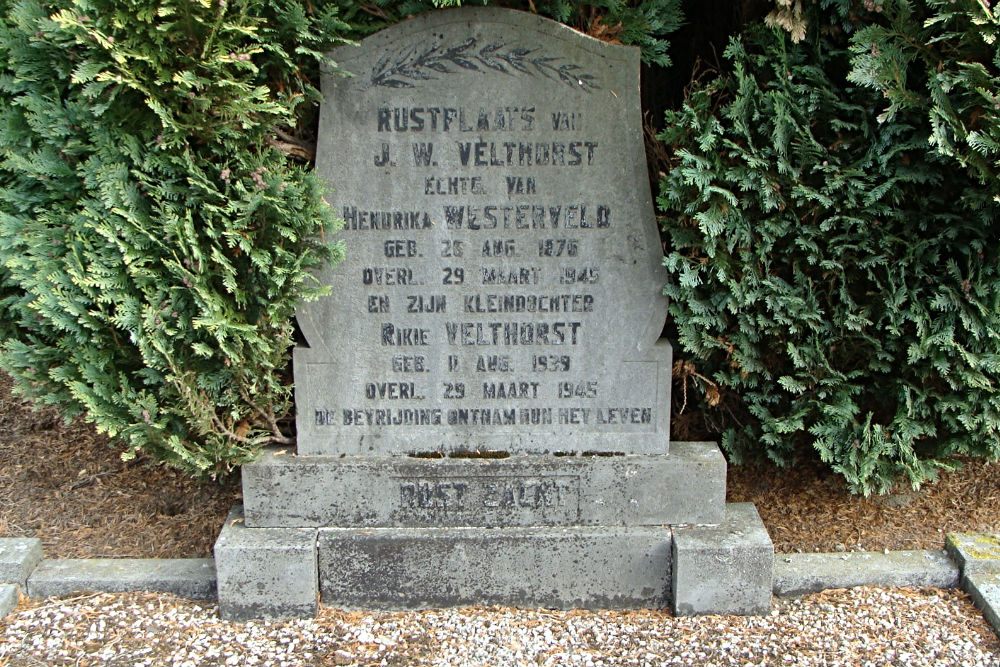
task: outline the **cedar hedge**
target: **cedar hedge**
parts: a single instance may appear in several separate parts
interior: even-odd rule
[[[985,1],[825,1],[806,10],[801,34],[756,26],[732,42],[726,52],[731,72],[696,87],[681,110],[668,113],[662,139],[669,146],[671,170],[662,178],[659,202],[671,248],[665,261],[671,276],[666,290],[685,359],[677,368],[722,435],[723,446],[733,461],[761,454],[780,464],[789,465],[800,451],[812,449],[858,493],[886,492],[901,479],[916,487],[965,454],[995,458],[1000,454],[1000,186],[997,180],[1000,54],[997,16]]]

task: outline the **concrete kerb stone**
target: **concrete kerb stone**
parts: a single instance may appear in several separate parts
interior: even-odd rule
[[[1000,544],[998,536],[949,535],[947,552],[937,551],[795,554],[778,554],[774,564],[774,594],[785,597],[835,588],[858,586],[927,586],[950,588],[957,586],[963,564],[967,570],[961,575],[961,584],[996,632],[1000,635],[1000,559],[976,558],[970,568],[969,545]],[[149,590],[203,598],[214,597],[215,574],[211,559],[89,559],[89,564],[108,573],[127,564],[140,573],[127,590]],[[95,578],[85,585],[70,575],[77,567],[69,567],[77,558],[46,563],[61,563],[67,567],[53,568],[47,565],[43,572],[50,583],[64,592],[50,593],[57,596],[75,590],[91,590],[95,592],[118,592],[124,589],[120,581],[111,581],[111,577]],[[10,612],[18,604],[19,586],[13,583],[0,584],[0,618]],[[213,595],[193,595],[184,591],[205,590],[210,580]],[[165,569],[171,571],[172,586],[163,585]],[[0,538],[0,548],[7,546],[14,538]],[[30,596],[42,598],[41,588],[36,587]]]
[[[18,584],[23,587],[28,577],[42,559],[43,553],[41,540],[37,538],[0,538],[0,583],[11,583]]]
[[[946,538],[946,549],[965,575],[976,573],[1000,573],[1000,535],[993,534],[949,533]]]
[[[1000,534],[961,534],[953,533],[946,536],[946,549],[949,554],[962,569],[961,586],[969,595],[996,633],[1000,635]]]
[[[774,594],[784,597],[792,597],[832,589],[865,586],[917,586],[953,588],[959,585],[960,569],[944,551],[918,551],[780,554],[776,558],[774,572]]]
[[[19,586],[16,584],[0,584],[0,619],[2,619],[9,613],[15,609],[19,600]]]
[[[1000,573],[979,571],[968,574],[963,577],[963,588],[970,596],[973,602],[981,611],[984,617],[998,635],[1000,635]]]
[[[128,592],[143,591],[171,593],[184,597],[196,599],[214,599],[216,595],[216,581],[214,560],[204,559],[48,559],[42,561],[28,579],[25,592],[29,597],[36,598],[65,595],[77,592]]]

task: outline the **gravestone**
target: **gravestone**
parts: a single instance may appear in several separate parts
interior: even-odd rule
[[[346,260],[317,274],[332,295],[302,306],[296,314],[307,344],[294,349],[297,453],[274,449],[243,469],[244,515],[228,523],[217,546],[220,605],[227,616],[302,614],[317,603],[294,572],[302,572],[326,603],[343,607],[411,608],[473,603],[564,607],[661,607],[675,602],[677,552],[670,526],[691,523],[727,527],[730,513],[725,508],[725,462],[714,443],[669,443],[671,347],[660,335],[666,315],[662,253],[647,180],[639,104],[639,50],[603,43],[533,14],[490,8],[465,8],[424,14],[331,54],[348,76],[325,74],[316,168],[332,187],[326,199],[346,223],[336,237],[346,245]],[[296,553],[292,570],[275,563],[270,553]],[[683,561],[696,571],[699,548],[683,550]],[[726,606],[724,592],[711,609]]]
[[[355,77],[325,77],[316,170],[333,186],[327,199],[346,224],[338,236],[347,245],[347,260],[320,273],[320,282],[332,286],[332,297],[302,306],[296,316],[309,345],[294,351],[299,454],[400,454],[494,450],[510,453],[593,452],[668,453],[671,345],[659,339],[666,314],[662,252],[648,187],[640,117],[637,50],[609,46],[532,15],[491,10],[433,13],[336,52],[334,59]]]

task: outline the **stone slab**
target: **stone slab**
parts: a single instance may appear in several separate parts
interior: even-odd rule
[[[2,619],[17,607],[19,600],[19,586],[16,584],[0,584],[0,619]]]
[[[946,550],[966,575],[981,572],[1000,572],[1000,535],[994,534],[964,533],[951,533],[946,536]]]
[[[317,560],[316,555],[316,530],[289,528],[248,528],[243,524],[242,506],[237,506],[230,514],[214,546],[220,615],[223,619],[237,621],[259,618],[274,619],[316,616],[318,610]]]
[[[24,585],[29,575],[43,558],[43,553],[41,540],[37,538],[0,538],[0,582]]]
[[[325,73],[315,171],[331,185],[327,200],[346,223],[336,236],[351,249],[343,263],[318,271],[319,282],[332,286],[330,296],[302,304],[295,315],[308,344],[293,353],[299,454],[406,454],[428,451],[502,450],[511,454],[596,451],[662,455],[668,452],[672,350],[660,337],[667,311],[661,246],[646,171],[639,98],[639,49],[599,41],[534,14],[484,6],[427,12],[332,53],[330,57],[353,77]]]
[[[661,525],[684,523],[720,523],[724,518],[726,461],[715,443],[674,443],[667,456],[514,456],[503,459],[427,459],[381,456],[359,457],[297,456],[280,449],[269,449],[255,462],[243,466],[244,511],[248,527],[426,527],[449,526],[484,527],[565,525],[608,526]]]
[[[752,503],[734,503],[726,506],[725,522],[716,526],[680,526],[674,528],[673,561],[674,613],[682,616],[709,614],[761,615],[769,612],[772,595],[774,555],[773,544]]]
[[[963,578],[963,588],[970,596],[974,603],[982,612],[984,617],[998,635],[1000,632],[1000,572],[980,570],[966,574]]]
[[[776,557],[774,571],[774,593],[779,596],[788,597],[818,592],[829,589],[850,588],[860,586],[920,586],[944,588],[953,588],[959,586],[959,568],[944,551],[913,550],[913,551],[783,554]]]
[[[25,592],[29,597],[36,598],[65,595],[70,593],[88,591],[114,593],[140,591],[164,592],[195,599],[212,599],[216,596],[214,560],[207,558],[197,559],[44,559],[28,579]]]
[[[319,532],[320,586],[324,605],[345,608],[399,610],[474,605],[499,605],[554,608],[660,608],[670,605],[671,533],[668,528],[639,527],[631,528],[425,528],[360,530],[326,529]]]

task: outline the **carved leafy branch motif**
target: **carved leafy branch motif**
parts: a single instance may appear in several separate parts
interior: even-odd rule
[[[477,38],[473,37],[459,45],[450,47],[434,46],[422,51],[414,49],[394,59],[390,56],[379,61],[373,69],[372,77],[365,87],[378,86],[397,88],[415,88],[415,82],[436,79],[440,76],[461,71],[482,71],[491,70],[511,75],[526,74],[531,76],[540,75],[589,92],[598,89],[593,75],[582,72],[579,65],[567,62],[560,62],[560,58],[546,56],[537,49],[518,47],[509,48],[500,42],[479,46]]]

